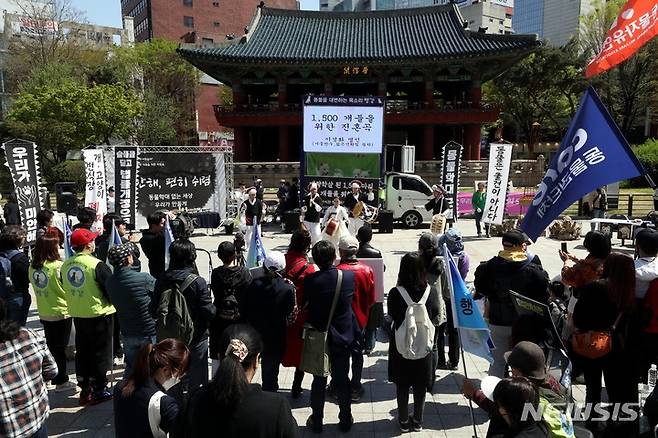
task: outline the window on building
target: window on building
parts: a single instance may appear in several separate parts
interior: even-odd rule
[[[183,23],[185,27],[188,27],[193,28],[194,26],[194,17],[188,16],[184,16],[183,19]]]
[[[192,7],[193,5],[193,0],[183,0],[183,5],[186,6]]]
[[[491,18],[489,18],[489,22],[492,23],[493,23],[493,19]]]
[[[504,21],[503,20],[499,20],[499,24],[502,25],[504,24]]]
[[[211,4],[215,7],[219,7],[219,2],[216,1]]]
[[[202,41],[203,45],[212,45],[213,43],[214,42],[212,38],[202,38]]]
[[[213,21],[213,25],[214,27],[218,27],[220,26],[220,22],[216,21],[214,23]]]
[[[148,18],[147,18],[142,21],[136,25],[134,26],[135,30],[135,36],[138,36],[144,32],[148,30],[149,24]]]

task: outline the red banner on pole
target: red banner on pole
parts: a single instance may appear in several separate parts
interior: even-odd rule
[[[629,58],[638,50],[658,33],[658,0],[629,0],[621,9],[607,34],[601,50],[597,56],[590,61],[585,73],[585,77],[589,78],[612,68]]]

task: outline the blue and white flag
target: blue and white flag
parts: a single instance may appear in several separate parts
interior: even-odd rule
[[[491,350],[495,348],[490,336],[490,331],[479,309],[461,276],[450,252],[444,243],[443,252],[445,265],[448,269],[448,282],[451,293],[451,304],[455,328],[459,328],[460,339],[463,350],[485,359],[493,364],[493,358]]]
[[[266,255],[260,234],[260,228],[258,225],[254,225],[254,228],[251,239],[249,243],[249,247],[246,262],[246,268],[252,268],[262,266],[265,259]]]
[[[64,236],[64,258],[67,259],[73,256],[74,254],[70,244],[70,239],[72,232],[68,224],[66,217],[62,217],[62,229]]]
[[[109,261],[109,252],[112,247],[122,245],[122,240],[115,223],[113,219],[112,224],[111,236],[109,236],[107,256],[105,261],[112,271],[115,271],[112,265]]]
[[[172,242],[175,240],[171,229],[168,215],[166,215],[164,231],[164,237],[165,237],[164,241],[165,249],[165,271],[169,268],[170,257],[169,252],[169,248]]]
[[[562,142],[560,147],[543,179],[521,226],[523,230],[532,240],[536,240],[549,225],[555,219],[574,202],[586,194],[607,184],[643,175],[645,172],[623,135],[603,105],[593,88],[589,87],[582,98],[579,108]]]

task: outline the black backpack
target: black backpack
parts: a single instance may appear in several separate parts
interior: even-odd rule
[[[189,346],[193,338],[194,332],[194,327],[191,315],[183,293],[199,276],[190,273],[181,284],[177,280],[171,284],[171,286],[162,293],[157,310],[156,327],[157,340],[160,341],[165,339],[172,338],[182,341]]]

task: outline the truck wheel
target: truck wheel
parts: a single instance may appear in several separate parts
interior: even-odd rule
[[[401,221],[405,228],[415,228],[419,227],[422,223],[422,217],[418,212],[414,211],[407,211],[402,217]]]

